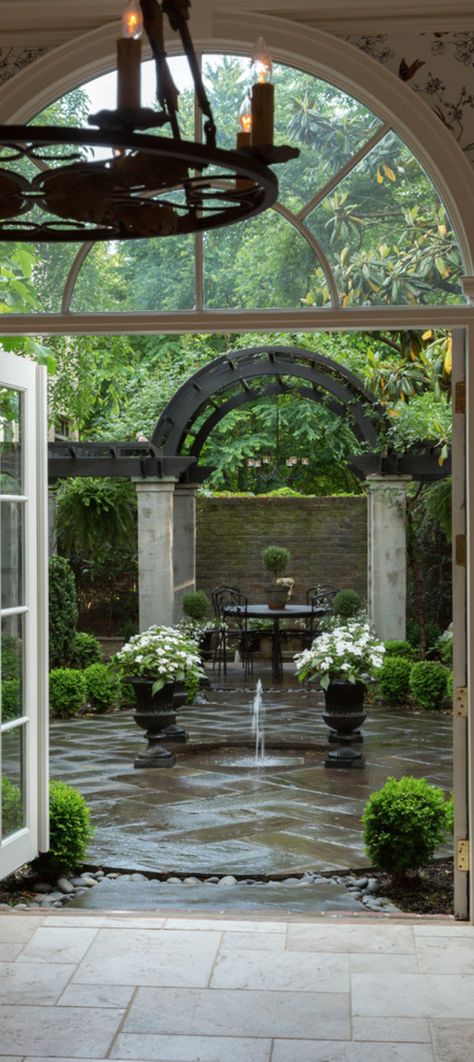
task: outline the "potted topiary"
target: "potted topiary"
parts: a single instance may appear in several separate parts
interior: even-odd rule
[[[275,583],[265,589],[267,606],[272,609],[284,609],[288,598],[288,585],[279,585],[279,579],[283,574],[287,567],[291,556],[290,552],[287,548],[269,545],[262,552],[262,559],[266,570],[272,574],[275,579]]]

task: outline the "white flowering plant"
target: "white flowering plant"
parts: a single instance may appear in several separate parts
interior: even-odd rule
[[[310,648],[295,656],[296,673],[299,680],[319,681],[320,685],[325,691],[331,682],[366,682],[375,677],[377,672],[382,665],[385,649],[383,643],[376,638],[368,620],[357,619],[340,626],[334,627],[315,638]]]
[[[115,656],[114,662],[121,675],[125,679],[140,677],[153,680],[152,693],[158,692],[167,682],[184,682],[188,700],[192,700],[197,691],[200,678],[205,677],[196,641],[174,628],[159,626],[152,626],[147,630],[132,637]]]

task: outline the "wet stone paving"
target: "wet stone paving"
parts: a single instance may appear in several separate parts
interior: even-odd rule
[[[134,759],[145,746],[143,733],[135,724],[130,711],[53,723],[51,729],[51,775],[75,786],[89,802],[96,831],[87,856],[91,864],[108,868],[182,875],[286,878],[292,874],[325,873],[367,867],[359,821],[367,798],[391,775],[398,778],[408,774],[424,778],[450,792],[452,767],[452,719],[447,715],[370,706],[363,729],[366,766],[362,771],[324,769],[328,731],[322,719],[322,695],[288,683],[283,688],[272,688],[264,682],[266,754],[284,761],[264,768],[253,766],[250,710],[255,684],[242,685],[242,675],[228,679],[229,689],[216,684],[206,692],[204,702],[179,710],[178,721],[189,732],[188,746],[176,745],[177,765],[170,769],[134,769]]]

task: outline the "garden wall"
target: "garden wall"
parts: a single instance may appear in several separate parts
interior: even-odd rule
[[[302,601],[307,587],[321,583],[341,588],[355,588],[365,603],[367,596],[367,502],[365,496],[347,496],[306,498],[269,498],[265,497],[197,498],[197,563],[196,586],[209,594],[212,588],[221,582],[236,586],[253,601],[264,601],[264,587],[268,580],[261,561],[261,552],[268,545],[286,546],[291,552],[292,558],[286,574],[295,578],[294,600]]]

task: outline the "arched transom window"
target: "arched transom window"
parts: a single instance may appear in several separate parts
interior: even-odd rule
[[[216,310],[301,309],[302,327],[306,308],[462,304],[460,278],[462,269],[458,245],[448,215],[430,178],[392,128],[353,97],[317,77],[280,63],[274,67],[276,106],[275,141],[299,146],[300,157],[277,169],[280,191],[277,205],[256,219],[206,234],[116,243],[47,246],[33,249],[37,311],[49,313],[160,312]],[[249,60],[241,56],[205,54],[201,58],[204,77],[217,122],[220,147],[235,147],[239,109],[248,86]],[[36,119],[86,124],[87,114],[115,104],[115,75],[109,74],[69,93]],[[170,61],[180,93],[180,115],[185,136],[201,138],[200,122],[185,61],[178,57]],[[144,105],[152,105],[154,92],[152,63],[144,64]]]

